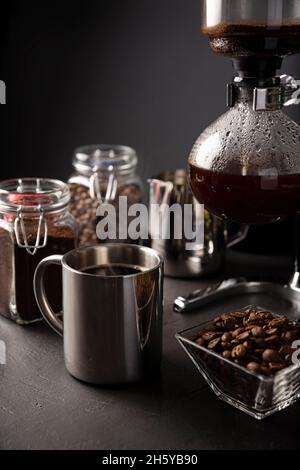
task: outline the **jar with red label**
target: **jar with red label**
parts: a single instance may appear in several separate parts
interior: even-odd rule
[[[34,296],[33,285],[33,278],[36,266],[44,258],[52,254],[63,254],[76,247],[78,230],[76,222],[69,212],[70,193],[67,185],[61,181],[41,178],[23,178],[21,179],[13,179],[0,182],[0,314],[22,324],[27,324],[41,319],[41,315]],[[46,293],[54,311],[60,311],[62,299],[61,288],[61,271],[59,267],[54,265],[46,272]]]

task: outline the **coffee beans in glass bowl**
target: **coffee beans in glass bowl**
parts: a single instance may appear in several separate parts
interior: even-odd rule
[[[300,396],[300,352],[298,361],[293,360],[298,356],[295,347],[297,340],[300,347],[300,325],[284,315],[276,315],[268,310],[252,306],[221,314],[210,321],[176,334],[176,338],[219,398],[256,418],[261,419],[294,403]]]
[[[252,371],[266,375],[271,375],[291,365],[294,350],[292,346],[295,340],[300,339],[300,326],[291,321],[285,316],[276,316],[267,310],[261,309],[250,308],[248,309],[226,313],[214,319],[211,325],[198,332],[195,342],[212,350],[220,354],[224,357],[241,365]]]

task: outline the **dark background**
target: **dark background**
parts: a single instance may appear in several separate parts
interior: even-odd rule
[[[71,161],[73,149],[80,145],[95,143],[114,143],[131,145],[136,149],[140,158],[140,172],[144,179],[164,169],[184,167],[192,144],[205,127],[225,110],[225,86],[233,75],[230,60],[216,56],[209,50],[206,37],[200,34],[200,0],[88,0],[79,3],[50,1],[36,2],[30,1],[11,1],[1,15],[0,78],[7,84],[7,105],[1,107],[1,179],[18,176],[44,176],[66,179],[72,170]],[[272,251],[290,249],[290,223],[286,222],[269,227],[253,228],[245,248],[257,251]],[[284,72],[300,75],[298,56],[285,60]],[[295,108],[292,112],[295,119],[300,121],[300,110]]]

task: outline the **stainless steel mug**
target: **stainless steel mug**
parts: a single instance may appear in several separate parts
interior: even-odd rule
[[[163,263],[161,257],[152,249],[135,245],[121,244],[106,244],[76,249],[62,256],[58,255],[49,256],[40,262],[34,275],[34,287],[36,299],[42,314],[47,322],[58,334],[63,335],[65,365],[71,375],[83,381],[96,384],[119,384],[137,381],[157,370],[160,366],[162,345],[163,274]],[[48,267],[54,264],[62,265],[63,301],[63,322],[52,310],[45,295],[44,274]],[[88,267],[103,266],[108,268],[121,265],[138,268],[135,274],[123,275],[97,275],[84,272]]]
[[[248,230],[248,226],[242,226],[233,234],[230,225],[203,209],[196,201],[189,187],[186,171],[182,169],[174,171],[167,171],[148,180],[150,188],[149,209],[151,246],[163,257],[165,265],[165,274],[172,277],[185,278],[194,278],[215,273],[222,267],[225,257],[226,249],[238,243],[246,237]],[[165,206],[171,206],[175,203],[179,204],[184,212],[185,204],[192,204],[194,225],[198,227],[197,221],[204,218],[204,236],[203,243],[197,244],[193,250],[186,250],[186,240],[183,236],[180,240],[172,236],[175,232],[175,224],[179,222],[175,217],[171,219],[165,216]],[[172,234],[169,239],[164,239],[154,236],[151,232],[152,228],[159,227],[161,223],[163,227],[163,232]],[[152,207],[159,206],[159,211],[152,211]]]

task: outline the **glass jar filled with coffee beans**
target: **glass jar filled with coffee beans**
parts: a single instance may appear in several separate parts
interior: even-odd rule
[[[135,243],[139,240],[134,240],[127,235],[126,239],[119,237],[118,227],[119,225],[119,197],[124,195],[127,199],[127,207],[142,201],[142,186],[141,181],[136,172],[138,160],[135,150],[127,146],[111,145],[91,145],[76,149],[74,154],[73,161],[74,172],[71,176],[68,181],[71,194],[71,212],[78,223],[79,227],[79,242],[81,246],[92,244],[96,242],[105,242],[97,237],[96,228],[99,219],[96,214],[98,206],[103,202],[113,204],[116,211],[116,239],[107,238],[105,241],[113,242],[118,241]]]
[[[33,285],[33,276],[38,263],[44,258],[53,254],[63,254],[76,247],[78,234],[77,225],[68,208],[70,200],[70,193],[67,184],[57,180],[33,178],[23,178],[21,179],[13,179],[0,182],[0,314],[22,324],[32,323],[42,318],[34,296]],[[53,309],[58,312],[61,310],[62,299],[61,288],[61,267],[53,265],[45,274],[45,284],[46,294]]]

